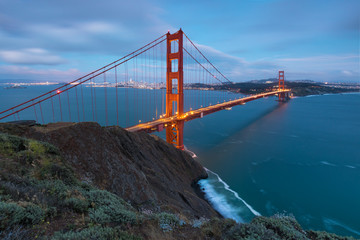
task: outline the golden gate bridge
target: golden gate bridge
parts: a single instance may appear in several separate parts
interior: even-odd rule
[[[243,97],[236,97],[225,90],[232,82],[223,74],[212,63],[181,29],[177,33],[170,34],[169,32],[131,53],[88,74],[29,100],[0,112],[0,121],[29,119],[29,115],[38,122],[43,124],[61,121],[78,122],[93,121],[100,122],[100,118],[104,120],[103,125],[109,126],[109,117],[111,122],[132,132],[144,131],[149,132],[166,130],[166,140],[180,149],[184,149],[183,138],[184,122],[192,120],[222,110],[261,98],[277,95],[279,101],[284,101],[289,98],[291,90],[285,88],[285,82],[284,71],[279,71],[279,83],[277,88],[267,92]],[[221,91],[214,91],[218,86],[222,86]]]

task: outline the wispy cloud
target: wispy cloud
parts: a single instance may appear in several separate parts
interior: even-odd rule
[[[50,54],[49,52],[43,49],[39,48],[28,48],[30,49],[16,50],[0,50],[0,58],[4,61],[8,63],[19,64],[27,64],[32,65],[36,64],[47,65],[56,65],[68,62],[66,60],[58,56]]]
[[[77,69],[60,70],[56,69],[38,69],[26,66],[8,65],[2,65],[0,68],[0,74],[3,79],[9,78],[10,80],[15,75],[21,79],[26,79],[46,81],[56,82],[73,80],[79,77],[84,74]]]
[[[355,60],[359,61],[360,57],[360,56],[356,55],[322,55],[320,56],[301,57],[295,58],[286,58],[278,59],[279,61],[290,62],[306,62],[331,61],[351,60]]]
[[[250,80],[258,78],[263,78],[275,76],[276,71],[279,67],[276,62],[262,59],[253,60],[253,61],[248,60],[221,51],[210,46],[205,45],[196,43],[196,45],[205,56],[212,61],[215,66],[232,81],[241,81]],[[205,65],[209,68],[210,68],[210,65]]]

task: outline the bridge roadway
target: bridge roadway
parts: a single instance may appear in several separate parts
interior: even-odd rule
[[[206,115],[222,110],[230,108],[234,106],[241,105],[245,104],[247,102],[266,97],[275,95],[279,93],[288,93],[292,91],[289,88],[284,90],[279,90],[270,92],[262,93],[241,98],[210,106],[193,110],[186,112],[181,116],[174,116],[165,118],[161,118],[157,120],[139,124],[131,127],[126,128],[127,131],[134,132],[144,131],[149,133],[157,131],[161,131],[167,126],[175,123],[175,122],[180,120],[185,121],[189,121],[197,118],[201,118]]]

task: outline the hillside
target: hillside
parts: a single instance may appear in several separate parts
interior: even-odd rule
[[[0,238],[7,239],[186,239],[349,239],[322,232],[304,231],[292,216],[277,215],[270,218],[258,217],[248,224],[240,224],[228,219],[224,219],[195,191],[196,181],[207,176],[201,165],[191,158],[188,154],[173,147],[157,137],[142,133],[130,133],[118,127],[102,127],[95,123],[58,123],[45,125],[31,126],[0,123]]]
[[[346,85],[344,84],[340,85],[338,84],[326,85],[323,83],[315,82],[309,80],[305,81],[285,81],[285,87],[291,89],[294,96],[320,95],[322,94],[337,93],[356,92],[360,91],[360,85]],[[267,79],[265,80],[256,80],[245,82],[239,82],[231,84],[218,85],[192,84],[190,87],[193,89],[206,89],[223,90],[241,93],[246,94],[258,94],[264,92],[271,91],[278,88],[278,83],[276,79]]]

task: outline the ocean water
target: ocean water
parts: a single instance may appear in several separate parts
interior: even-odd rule
[[[343,235],[350,235],[360,239],[360,94],[339,94],[296,98],[286,103],[278,103],[272,98],[251,102],[244,106],[235,107],[232,111],[224,111],[205,118],[186,123],[185,144],[197,155],[197,159],[208,169],[209,179],[201,180],[200,184],[208,198],[219,212],[240,222],[248,222],[256,215],[270,216],[277,213],[293,214],[305,229],[323,230]]]
[[[323,230],[343,235],[351,235],[360,239],[360,93],[302,97],[293,99],[286,103],[278,103],[274,97],[256,100],[241,106],[233,107],[231,111],[222,111],[185,123],[184,142],[187,148],[196,154],[197,158],[207,169],[209,178],[199,182],[208,199],[219,212],[226,217],[232,218],[239,222],[249,222],[256,215],[270,216],[277,213],[293,214],[305,229]],[[107,123],[105,118],[104,89],[96,88],[97,105],[96,116],[92,114],[93,110],[89,101],[90,88],[82,88],[85,99],[85,107],[78,112],[74,93],[69,95],[70,105],[65,94],[60,100],[63,114],[63,121],[96,120],[103,125],[115,125],[117,121],[116,111],[113,104],[109,106]],[[54,88],[54,86],[34,86],[23,89],[3,89],[0,85],[0,111]],[[163,107],[161,102],[162,90],[154,90],[118,89],[119,99],[128,96],[130,105],[136,106],[138,99],[153,93],[155,108],[144,107],[145,120],[150,118],[154,112],[161,114]],[[135,124],[140,116],[135,111],[136,107],[130,107],[119,103],[119,122],[121,126]],[[41,117],[39,107],[35,108],[39,122],[44,118],[45,123],[53,120],[60,121],[59,100],[54,99],[55,112],[53,116],[50,103],[42,105],[43,117]],[[20,116],[23,119],[35,119],[34,109],[29,109]],[[115,89],[109,88],[107,102],[113,102],[115,98]],[[199,91],[188,91],[190,98],[195,98],[205,93]],[[210,98],[215,100],[223,93],[206,91]],[[240,95],[228,93],[229,100]],[[187,103],[187,108],[197,108]],[[157,135],[165,136],[163,131]],[[125,112],[131,112],[126,117]]]

